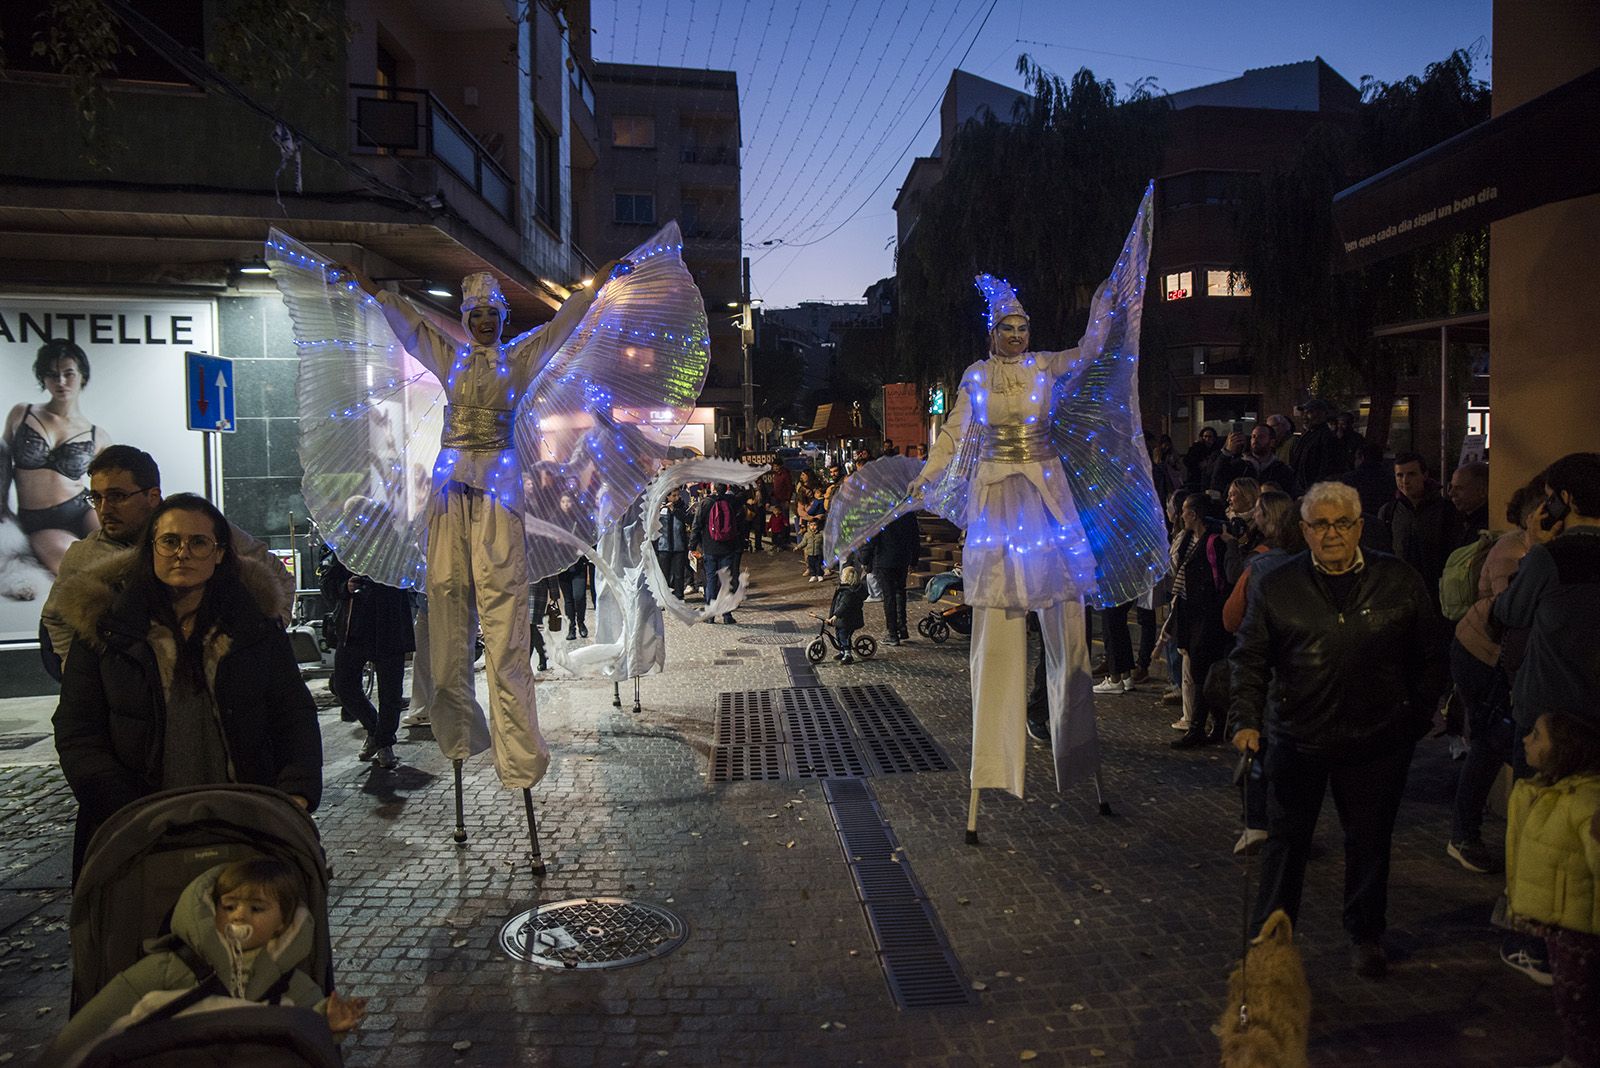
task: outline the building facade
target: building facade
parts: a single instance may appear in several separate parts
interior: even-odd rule
[[[742,275],[739,94],[735,72],[601,63],[594,70],[598,161],[593,178],[594,232],[592,254],[601,261],[626,254],[670,220],[677,220],[683,235],[683,256],[703,295],[710,323],[711,365],[700,403],[718,408],[718,439],[732,439],[742,434],[743,356],[738,316],[746,296]]]
[[[44,401],[31,370],[35,351],[48,337],[73,337],[90,356],[94,382],[83,391],[82,411],[115,441],[138,445],[157,456],[166,492],[209,491],[237,524],[283,548],[307,527],[298,454],[297,361],[285,307],[261,269],[263,242],[273,225],[455,320],[462,276],[487,269],[501,278],[517,330],[548,320],[567,293],[591,273],[592,175],[596,159],[588,2],[575,0],[556,6],[477,0],[442,5],[416,0],[349,0],[333,14],[351,29],[277,89],[210,65],[227,6],[217,0],[179,0],[136,7],[151,14],[120,29],[134,51],[107,83],[98,142],[84,144],[68,81],[30,54],[42,0],[18,0],[3,11],[8,83],[0,108],[0,365],[13,402]],[[234,358],[236,420],[219,445],[184,427],[184,350]],[[0,642],[31,636],[34,629],[0,603]]]

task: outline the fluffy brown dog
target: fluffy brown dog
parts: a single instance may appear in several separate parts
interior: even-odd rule
[[[1245,966],[1236,969],[1230,978],[1228,1005],[1220,1020],[1221,1060],[1222,1068],[1306,1068],[1310,1008],[1310,993],[1300,955],[1294,943],[1291,920],[1282,909],[1271,914],[1248,949]],[[1248,1006],[1248,1022],[1240,1022],[1240,1003]]]

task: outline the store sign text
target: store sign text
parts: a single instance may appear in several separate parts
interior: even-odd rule
[[[60,339],[94,345],[192,345],[196,343],[193,335],[194,321],[191,315],[145,315],[121,313],[73,312],[31,312],[20,311],[9,317],[0,312],[0,341],[22,344]]]

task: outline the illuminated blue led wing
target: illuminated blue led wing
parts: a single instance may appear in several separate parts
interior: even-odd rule
[[[882,457],[860,466],[848,476],[835,492],[824,526],[824,559],[828,561],[843,560],[899,517],[922,508],[921,502],[909,494],[909,486],[922,469],[923,461],[900,455]]]
[[[386,321],[379,304],[310,249],[275,228],[270,231],[264,256],[289,312],[299,361],[297,396],[300,421],[299,455],[303,469],[302,492],[321,536],[351,570],[388,585],[421,589],[425,569],[424,550],[432,468],[438,453],[445,400],[439,381],[403,349]]]
[[[605,284],[581,322],[535,380],[517,408],[514,438],[524,471],[524,508],[593,544],[622,517],[669,458],[669,445],[691,417],[709,366],[709,331],[703,301],[682,258],[681,236],[674,222],[627,255],[631,270]],[[530,575],[549,575],[572,563],[571,548],[528,529]]]
[[[1052,406],[1052,434],[1095,559],[1097,589],[1090,601],[1099,608],[1129,602],[1159,581],[1168,568],[1167,533],[1143,437],[1137,373],[1141,319],[1152,227],[1153,182],[1146,190],[1124,246],[1109,277],[1099,287],[1092,302],[1088,329],[1079,344],[1082,373],[1058,382]]]

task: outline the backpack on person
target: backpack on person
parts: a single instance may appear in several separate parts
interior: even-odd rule
[[[709,511],[707,529],[711,540],[719,542],[735,541],[737,536],[732,506],[726,497],[722,497],[713,502]]]
[[[1449,621],[1460,621],[1478,599],[1479,582],[1486,557],[1496,538],[1490,531],[1480,531],[1475,540],[1454,550],[1447,559],[1439,582],[1440,610]]]

